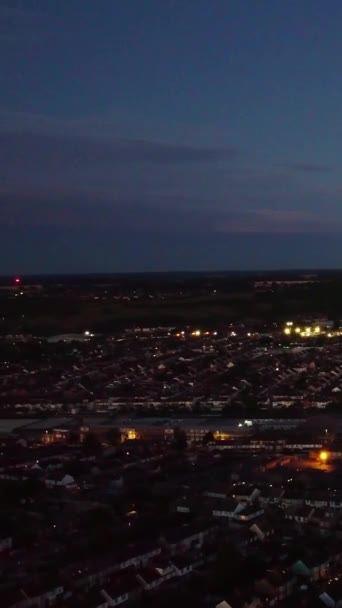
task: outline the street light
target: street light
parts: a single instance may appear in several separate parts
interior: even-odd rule
[[[328,452],[324,450],[322,452],[321,450],[319,457],[321,462],[324,463],[328,460]]]

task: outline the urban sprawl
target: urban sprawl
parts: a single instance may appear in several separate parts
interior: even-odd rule
[[[0,491],[1,501],[0,552],[0,595],[2,608],[110,608],[121,604],[129,608],[183,605],[201,608],[334,607],[342,598],[342,421],[338,416],[342,395],[342,365],[340,324],[316,317],[269,324],[256,330],[253,324],[232,323],[215,330],[204,327],[138,327],[101,335],[86,327],[82,333],[51,336],[5,335],[0,342],[3,358],[0,377]]]

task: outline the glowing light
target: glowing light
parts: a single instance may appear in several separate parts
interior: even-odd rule
[[[88,330],[84,332],[85,337],[86,336],[90,336],[90,332]]]
[[[301,332],[301,328],[300,327],[296,327],[294,331],[296,332],[294,333],[300,334]]]
[[[199,337],[201,335],[201,331],[200,330],[196,330],[192,332],[192,336]]]
[[[322,462],[326,462],[328,459],[328,452],[326,451],[321,451],[319,457],[321,461]]]
[[[291,333],[291,329],[288,327],[287,326],[284,330],[284,332],[286,335],[290,335]]]
[[[293,326],[293,322],[289,321],[287,323],[286,321],[286,326],[291,327]]]
[[[223,432],[219,431],[215,431],[214,434],[214,439],[217,440],[223,441],[228,439],[230,438],[228,433]]]
[[[316,333],[320,333],[321,330],[319,326],[317,326],[314,328],[314,332]]]
[[[18,285],[22,282],[21,281],[20,277],[15,277],[14,282],[14,283]]]

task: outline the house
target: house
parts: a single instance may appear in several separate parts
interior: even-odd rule
[[[285,511],[285,519],[289,520],[293,520],[297,522],[297,523],[301,523],[305,524],[309,522],[313,517],[315,513],[315,508],[311,506],[307,505],[302,505],[304,506],[290,508]]]
[[[163,574],[156,568],[149,567],[145,567],[140,570],[137,575],[137,579],[143,586],[144,590],[149,591],[155,589],[162,584],[176,575],[173,568],[168,570]]]
[[[220,518],[226,518],[231,519],[244,508],[245,504],[234,499],[223,499],[215,501],[215,506],[213,507],[212,512],[213,517]]]
[[[48,589],[44,583],[40,586],[26,587],[14,592],[8,602],[5,605],[1,600],[1,607],[12,608],[39,608],[52,605],[60,598],[61,598],[64,591],[64,587],[59,585]]]
[[[329,503],[330,507],[334,509],[341,509],[342,507],[342,493],[335,490],[331,493]]]
[[[127,549],[122,555],[120,560],[118,564],[119,569],[123,569],[129,567],[137,567],[146,564],[150,560],[160,555],[162,551],[162,547],[155,545],[146,543],[141,546],[132,547],[132,549]]]
[[[239,502],[234,499],[226,499],[224,500],[218,500],[212,510],[213,517],[220,518],[224,518],[238,522],[248,522],[262,515],[264,511],[257,499],[252,502],[248,501],[244,502]],[[252,497],[255,495],[255,491],[249,495]]]
[[[62,473],[55,471],[47,474],[50,476],[45,480],[45,485],[48,487],[62,487],[70,489],[75,487],[75,482],[74,478],[70,475]]]
[[[270,504],[274,504],[276,505],[280,503],[285,493],[285,490],[281,487],[272,487],[271,489],[270,496],[269,500]],[[262,496],[259,501],[262,502]]]
[[[292,565],[291,569],[293,573],[294,574],[299,577],[305,577],[309,578],[311,573],[311,570],[303,560],[298,560]]]
[[[217,487],[216,488],[209,490],[207,490],[203,492],[203,496],[211,498],[215,498],[222,499],[226,498],[227,494],[227,489],[224,487],[221,488]]]
[[[194,499],[192,499],[186,496],[182,496],[176,503],[176,504],[175,508],[178,513],[186,513],[184,514],[190,513],[194,511],[195,503]]]
[[[327,507],[329,504],[329,498],[327,494],[328,493],[323,491],[319,489],[317,491],[313,491],[313,490],[310,491],[310,495],[305,499],[305,504],[313,507],[318,508]]]
[[[329,540],[327,544],[323,543],[320,549],[317,545],[316,550],[312,549],[310,554],[302,560],[298,560],[291,568],[293,573],[298,576],[304,576],[308,578],[312,581],[316,581],[326,577],[329,572],[331,566],[340,562],[342,555],[338,545],[334,543],[334,547]]]
[[[203,559],[198,554],[197,556],[188,554],[176,556],[172,559],[172,564],[176,575],[180,577],[185,576],[189,574],[198,566],[203,563]]]
[[[287,507],[291,506],[294,507],[298,507],[304,504],[304,502],[305,498],[301,492],[294,490],[287,489],[281,499],[281,504],[282,502],[283,507]]]
[[[84,598],[84,604],[97,608],[112,608],[134,599],[141,593],[141,585],[136,576],[135,572],[128,568],[126,571],[122,571],[106,581],[102,587],[93,589],[88,592]]]
[[[261,598],[255,596],[251,597],[247,597],[239,598],[238,607],[247,608],[260,608],[263,606]],[[236,608],[237,604],[235,598],[228,601],[224,600],[217,604],[215,608]]]
[[[238,485],[234,484],[232,488],[232,497],[237,500],[241,502],[242,501],[246,501],[251,500],[253,494],[253,490],[251,485],[243,483]]]
[[[329,571],[331,565],[340,559],[340,554],[333,555],[333,554],[330,555],[326,552],[322,552],[321,555],[319,551],[319,554],[311,558],[307,558],[306,562],[310,570],[310,578],[315,581],[325,577]]]
[[[266,539],[270,537],[274,534],[274,530],[272,526],[268,525],[267,522],[262,521],[258,521],[258,523],[255,523],[251,525],[249,529],[251,533],[255,536],[257,540],[261,541],[265,541]]]
[[[146,545],[140,547],[135,546],[123,548],[121,554],[115,553],[105,558],[94,561],[90,561],[87,565],[83,562],[65,570],[64,575],[67,580],[73,580],[75,586],[79,588],[89,588],[94,585],[103,584],[108,580],[108,577],[119,571],[123,571],[131,567],[137,568],[146,564],[153,558],[161,554],[162,550],[160,546]]]
[[[175,529],[168,531],[164,534],[164,541],[173,555],[179,553],[179,551],[185,551],[193,547],[201,547],[206,539],[211,537],[216,529],[216,526],[212,525],[208,525],[204,527],[201,525],[194,526],[196,525],[185,525]]]
[[[339,608],[342,603],[342,587],[341,582],[338,577],[337,577],[325,584],[325,589],[320,589],[320,593],[318,598],[317,607],[322,608]]]
[[[13,545],[13,538],[4,534],[0,535],[0,553],[2,553],[11,550]]]
[[[291,570],[282,570],[279,568],[275,568],[271,570],[267,570],[264,576],[260,579],[256,581],[255,586],[256,591],[267,601],[270,606],[277,604],[280,601],[291,595],[295,587],[296,579]]]
[[[240,522],[249,522],[252,520],[256,519],[261,516],[264,512],[263,508],[262,508],[258,502],[247,504],[244,508],[237,513],[234,514],[233,519]]]

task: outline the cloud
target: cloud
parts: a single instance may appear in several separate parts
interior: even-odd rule
[[[91,191],[60,188],[59,190],[23,187],[19,190],[3,187],[0,191],[0,225],[9,227],[54,228],[83,230],[90,229],[101,232],[112,230],[114,238],[123,231],[144,234],[152,232],[158,234],[189,235],[201,235],[248,234],[335,234],[342,231],[342,219],[326,217],[322,218],[320,213],[290,209],[259,208],[246,210],[217,205],[212,206],[210,200],[203,199],[198,202],[196,198],[192,199],[179,194],[174,196],[159,194],[153,195],[143,192],[130,196],[124,192]]]
[[[31,9],[23,6],[14,6],[14,3],[10,4],[0,4],[0,18],[21,19],[25,19],[32,16],[36,12]]]
[[[243,233],[294,234],[335,233],[342,230],[342,217],[339,192],[330,185],[322,190],[309,175],[323,166],[300,163],[292,166],[309,176],[300,180],[282,166],[277,172],[274,167],[246,165],[239,149],[233,146],[205,146],[140,138],[116,137],[94,129],[89,132],[86,119],[71,121],[25,114],[0,111],[0,221],[5,225],[35,226],[40,229],[49,226],[81,228],[94,227],[102,231],[110,225],[116,235],[121,230],[135,229],[142,234],[146,231],[200,234],[207,232],[213,234]],[[329,212],[322,214],[323,202]],[[19,125],[14,125],[17,116]]]
[[[340,234],[316,236],[305,234],[222,234],[200,233],[176,235],[172,232],[142,232],[122,230],[114,235],[112,225],[102,231],[94,229],[73,229],[48,227],[44,230],[32,228],[9,228],[0,224],[0,273],[11,275],[19,274],[101,272],[188,271],[209,271],[246,270],[304,268],[310,269],[338,267],[342,254],[342,240]]]
[[[108,169],[112,166],[140,163],[157,165],[164,164],[202,163],[232,160],[236,157],[236,150],[232,148],[208,148],[140,140],[117,140],[110,138],[95,138],[70,135],[61,136],[33,133],[1,133],[0,138],[0,161],[3,169],[12,172],[48,171],[68,169],[85,170],[100,166]]]
[[[2,4],[0,7],[0,22],[3,23],[14,24],[17,22],[25,22],[30,21],[38,16],[38,12],[22,7],[6,5]]]
[[[81,129],[77,130],[78,125],[88,124],[85,119],[80,118],[74,119],[64,119],[54,116],[23,111],[15,111],[0,107],[0,132],[8,133],[28,133],[55,134],[60,136],[66,133],[84,134]],[[108,134],[108,125],[105,126]],[[102,130],[102,134],[107,132]]]
[[[289,209],[263,209],[262,208],[240,213],[231,213],[216,226],[217,232],[230,233],[228,232],[239,233],[295,234],[311,234],[336,233],[342,231],[342,221],[335,218],[322,218],[322,214],[305,211],[301,211]]]
[[[46,35],[46,28],[42,28],[42,24],[41,20],[43,14],[35,10],[23,6],[5,5],[0,5],[0,42],[8,43],[27,42],[33,42],[41,38],[42,34]]]
[[[292,163],[287,167],[294,171],[306,173],[324,173],[332,171],[332,167],[328,165],[311,163],[301,162],[297,162],[299,163]]]
[[[67,194],[63,191],[56,192],[28,191],[24,189],[20,192],[12,192],[3,188],[0,192],[0,225],[11,227],[28,227],[45,229],[49,227],[83,230],[88,228],[100,231],[113,229],[113,237],[123,230],[135,230],[141,233],[148,231],[167,232],[172,231],[176,234],[187,232],[207,231],[210,224],[210,212],[208,208],[198,209],[194,215],[192,207],[187,207],[182,199],[167,197],[153,197],[142,194],[137,198],[125,196],[119,194],[115,196],[104,193],[71,192]]]

